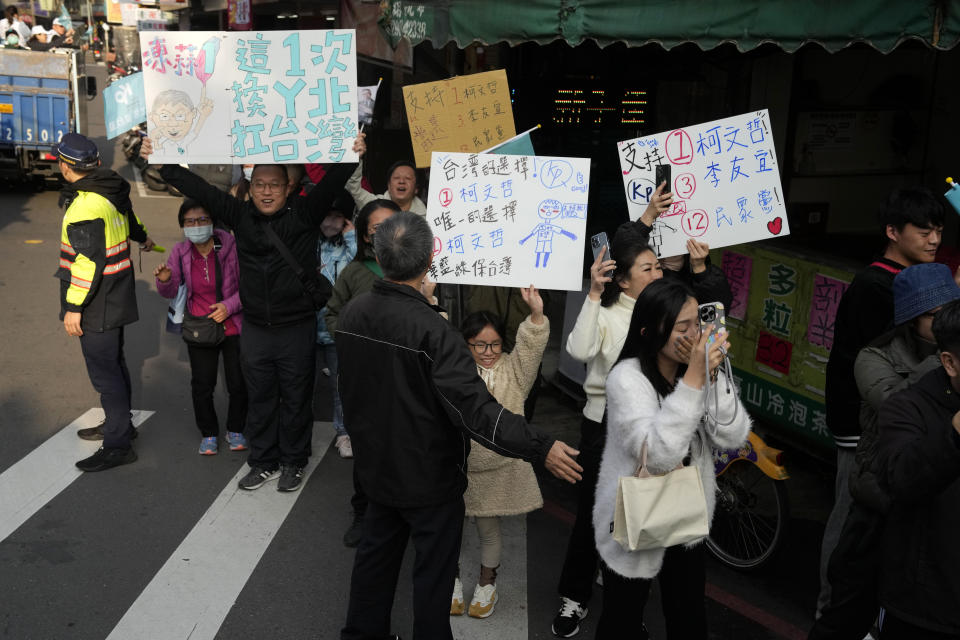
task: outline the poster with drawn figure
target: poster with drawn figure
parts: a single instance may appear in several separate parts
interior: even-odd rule
[[[230,154],[229,140],[221,125],[229,116],[229,104],[222,99],[227,87],[228,61],[224,34],[217,32],[142,32],[140,36],[148,132],[154,147],[152,163],[222,163]]]
[[[542,289],[581,290],[589,182],[590,160],[581,158],[433,152],[427,219],[434,231],[434,255],[429,277],[442,283],[519,287],[535,286]]]
[[[788,235],[789,227],[768,111],[763,110],[621,142],[617,145],[630,219],[636,220],[643,214],[656,188],[655,179],[657,165],[670,165],[673,203],[670,209],[659,217],[651,234],[651,242],[660,257],[668,257],[687,253],[686,243],[691,237],[716,248]]]
[[[356,53],[353,30],[322,30],[314,31],[141,33],[149,132],[155,147],[151,162],[206,163],[274,163],[357,162],[352,146],[357,133]]]

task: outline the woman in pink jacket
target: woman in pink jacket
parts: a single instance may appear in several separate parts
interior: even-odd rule
[[[166,264],[157,267],[154,272],[159,293],[166,298],[175,298],[182,282],[186,288],[186,309],[191,315],[210,318],[224,326],[225,339],[216,346],[199,346],[187,343],[191,369],[191,386],[195,418],[202,435],[199,451],[200,455],[215,455],[218,450],[219,424],[214,405],[213,394],[216,384],[220,354],[222,353],[227,387],[229,395],[226,440],[231,451],[247,450],[247,442],[243,434],[247,410],[247,394],[240,363],[239,342],[242,320],[238,283],[238,261],[235,240],[230,233],[213,227],[213,215],[195,201],[185,199],[178,213],[178,219],[186,239],[174,245]],[[220,263],[222,299],[217,301],[215,260]]]

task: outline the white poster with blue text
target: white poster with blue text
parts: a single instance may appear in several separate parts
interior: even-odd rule
[[[434,231],[433,261],[428,276],[441,283],[517,287],[535,286],[540,289],[580,290],[582,284],[590,160],[581,158],[433,152],[427,219]]]
[[[222,32],[144,32],[140,34],[148,128],[155,149],[150,161],[156,163],[330,163],[358,161],[351,147],[358,131],[355,30],[316,30],[310,31]]]
[[[643,214],[656,188],[655,179],[657,165],[670,165],[672,182],[667,188],[674,193],[673,205],[654,224],[650,240],[660,258],[687,253],[686,244],[690,237],[716,248],[789,235],[789,228],[768,112],[763,110],[617,143],[630,218],[636,220]]]

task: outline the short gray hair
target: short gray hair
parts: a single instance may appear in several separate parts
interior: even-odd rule
[[[432,229],[424,218],[408,211],[395,214],[380,224],[374,236],[375,252],[385,278],[396,281],[408,281],[419,276],[428,269],[433,248],[434,236]]]

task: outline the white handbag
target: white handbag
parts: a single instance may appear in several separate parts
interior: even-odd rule
[[[658,476],[650,474],[647,469],[647,443],[643,444],[641,465],[634,476],[620,477],[618,486],[613,532],[614,539],[627,551],[635,551],[665,548],[690,542],[707,536],[709,532],[705,494],[698,468],[681,464],[668,473]]]

